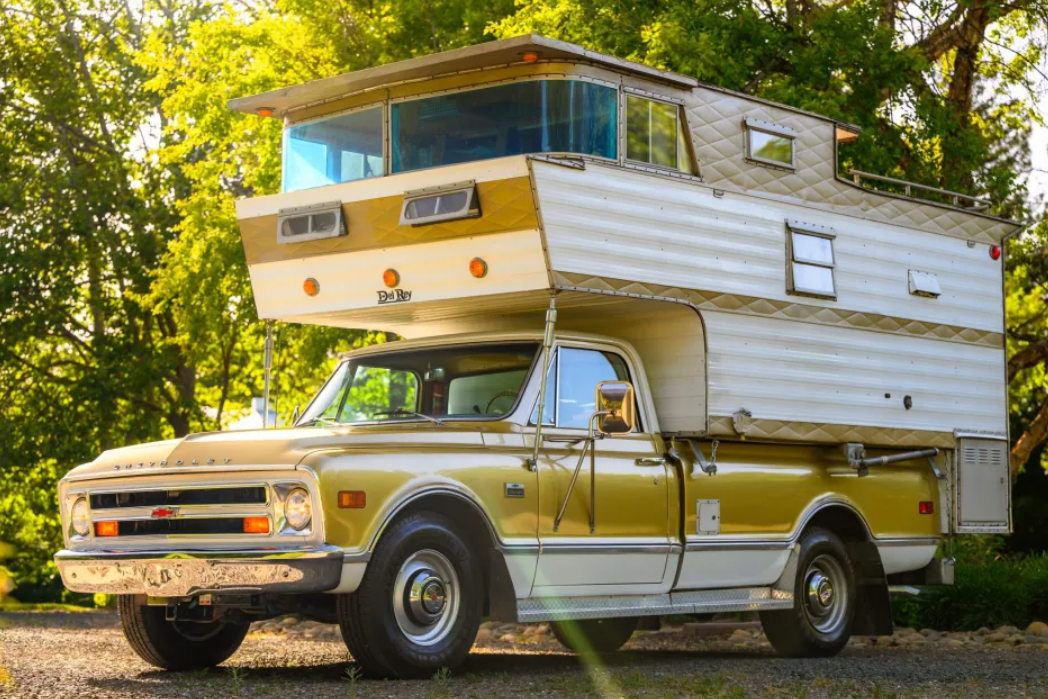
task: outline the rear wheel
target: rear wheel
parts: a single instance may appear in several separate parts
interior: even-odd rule
[[[233,655],[243,642],[249,628],[247,623],[220,621],[208,622],[166,621],[164,607],[153,607],[136,604],[134,595],[121,595],[118,599],[118,608],[122,629],[126,639],[137,655],[153,666],[169,670],[192,670],[212,667],[221,663]]]
[[[581,655],[615,652],[629,640],[638,624],[638,618],[612,618],[595,620],[572,620],[553,623],[553,632],[558,641],[567,648]]]
[[[843,542],[831,531],[813,526],[801,537],[793,609],[761,612],[760,617],[766,635],[777,653],[789,657],[823,657],[835,655],[844,648],[850,637],[857,596],[854,568]]]
[[[466,658],[477,634],[484,603],[483,577],[479,561],[453,522],[440,514],[423,512],[410,515],[392,526],[379,542],[359,588],[355,593],[339,596],[337,610],[343,637],[352,655],[370,676],[426,679],[442,668],[454,669]]]

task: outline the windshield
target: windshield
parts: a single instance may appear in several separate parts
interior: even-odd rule
[[[421,349],[372,355],[343,361],[306,410],[298,425],[323,425],[396,420],[421,420],[465,418],[500,418],[511,411],[522,389],[538,350],[538,343],[525,342]]]
[[[394,103],[391,110],[392,172],[399,172],[519,154],[553,152],[569,152],[615,159],[617,155],[617,92],[615,88],[587,82],[567,80],[537,80],[510,84]]]

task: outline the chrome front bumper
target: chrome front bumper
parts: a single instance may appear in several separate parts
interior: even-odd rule
[[[310,593],[331,590],[339,585],[344,558],[343,549],[326,546],[318,549],[291,551],[175,551],[153,552],[85,552],[64,550],[55,555],[55,560],[66,588],[78,593],[137,594],[159,597],[185,597],[214,592]]]

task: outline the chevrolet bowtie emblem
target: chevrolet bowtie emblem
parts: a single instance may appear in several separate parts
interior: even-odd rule
[[[158,519],[172,518],[178,515],[178,507],[156,507],[151,513],[151,518]]]

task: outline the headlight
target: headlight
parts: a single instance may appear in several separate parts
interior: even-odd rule
[[[312,512],[310,497],[307,491],[301,488],[294,488],[287,496],[284,502],[284,514],[287,524],[296,531],[300,531],[306,528],[311,522]]]
[[[70,518],[70,523],[72,531],[76,536],[87,537],[90,533],[90,514],[87,500],[84,498],[79,498],[72,507]]]

